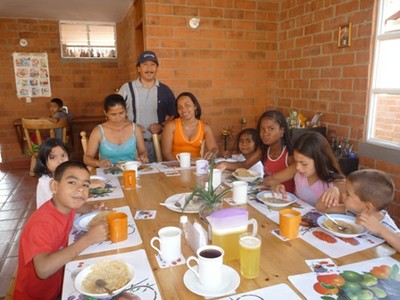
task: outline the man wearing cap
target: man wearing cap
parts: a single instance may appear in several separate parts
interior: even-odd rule
[[[137,63],[137,70],[140,75],[136,80],[123,84],[118,93],[124,98],[127,106],[127,111],[128,119],[136,123],[143,132],[150,163],[156,161],[155,151],[152,142],[152,134],[161,132],[165,122],[169,119],[173,119],[176,113],[175,96],[169,87],[156,79],[156,75],[159,64],[156,54],[151,51],[145,51],[139,55]]]

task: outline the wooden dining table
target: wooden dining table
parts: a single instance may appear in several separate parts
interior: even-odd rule
[[[134,220],[143,242],[137,246],[78,256],[75,260],[81,260],[90,258],[135,251],[140,249],[144,249],[160,291],[162,299],[204,299],[204,297],[192,293],[185,285],[183,281],[184,274],[188,269],[185,264],[164,268],[160,268],[155,258],[156,252],[150,245],[150,240],[157,235],[158,229],[168,226],[179,226],[179,221],[182,213],[173,211],[160,204],[173,195],[192,191],[196,183],[203,185],[207,180],[207,175],[197,176],[194,169],[179,170],[180,176],[166,176],[163,172],[141,175],[138,181],[139,188],[124,191],[124,198],[107,200],[106,204],[112,208],[124,206],[129,206],[133,217],[137,210],[157,210],[156,217],[152,219]],[[288,276],[311,272],[304,260],[310,259],[325,258],[327,255],[299,238],[287,241],[283,241],[272,234],[271,230],[279,227],[278,225],[248,204],[241,205],[249,211],[249,218],[255,218],[258,224],[258,234],[262,237],[260,271],[258,277],[254,279],[246,279],[240,276],[240,284],[236,290],[237,294],[283,283],[287,285],[297,293],[301,299],[305,299],[288,280]],[[333,260],[339,266],[371,259],[378,257],[375,247]],[[195,254],[188,244],[182,244],[182,254],[186,259]],[[224,263],[240,273],[240,260],[233,260]],[[208,226],[200,219],[198,214],[186,214],[192,223],[197,218],[206,230]],[[399,260],[400,256],[397,252],[393,257]],[[231,207],[224,200],[224,207]]]
[[[138,181],[140,188],[124,191],[125,198],[107,200],[108,206],[113,207],[129,206],[133,216],[137,210],[157,210],[156,218],[148,220],[135,220],[136,224],[141,236],[143,243],[138,246],[112,251],[87,255],[78,259],[87,258],[102,255],[121,253],[141,249],[145,250],[163,299],[204,299],[185,288],[183,277],[188,268],[186,264],[165,268],[159,268],[155,256],[156,252],[150,245],[150,240],[157,235],[159,229],[166,226],[179,226],[179,220],[182,213],[175,212],[159,204],[174,194],[191,192],[197,182],[202,186],[207,180],[207,175],[197,176],[194,169],[188,169],[178,171],[181,175],[168,177],[163,173],[141,175]],[[272,235],[271,230],[279,227],[276,223],[269,219],[249,205],[241,205],[249,211],[249,217],[258,220],[258,233],[262,238],[261,263],[259,276],[254,279],[245,279],[241,277],[240,285],[236,290],[237,294],[282,283],[287,284],[303,298],[288,280],[288,276],[298,274],[311,272],[304,260],[328,257],[324,253],[298,238],[290,241],[283,241]],[[344,265],[370,259],[377,257],[376,249],[372,248],[333,260],[339,265]],[[195,254],[189,245],[182,244],[182,253],[186,259],[190,256]],[[233,260],[225,263],[240,273],[240,260]],[[197,218],[206,230],[208,225],[201,221],[198,214],[187,214],[192,223]],[[229,208],[229,204],[224,201],[224,206]],[[400,255],[396,253],[394,258],[399,259]]]

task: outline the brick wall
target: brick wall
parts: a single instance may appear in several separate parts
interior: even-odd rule
[[[400,128],[400,97],[396,95],[383,95],[378,97],[376,111],[377,119],[376,117],[375,132],[375,137],[378,139],[384,139],[397,144],[400,140],[399,134]]]
[[[240,129],[240,121],[244,116],[249,122],[248,126],[255,126],[255,122],[262,111],[275,106],[276,71],[277,65],[276,38],[278,27],[278,1],[164,1],[146,0],[144,6],[145,13],[144,24],[145,48],[153,50],[158,54],[160,60],[159,77],[172,88],[176,95],[184,91],[191,91],[198,98],[204,112],[204,120],[210,123],[220,144],[222,129],[232,126],[236,134]],[[190,29],[187,22],[194,16],[199,16],[201,20],[198,29]]]
[[[283,110],[294,108],[299,110],[308,117],[312,117],[315,112],[323,112],[322,122],[329,129],[336,130],[339,137],[349,137],[356,149],[364,137],[365,131],[366,116],[368,105],[367,92],[371,53],[371,39],[373,35],[374,1],[354,0],[338,1],[284,0],[281,5],[279,19],[279,33],[277,37],[278,58],[279,64],[277,70],[277,106]],[[365,157],[360,157],[360,168],[376,168],[391,174],[397,188],[395,203],[389,207],[389,212],[400,225],[400,167],[386,162]],[[347,22],[352,22],[352,35],[351,48],[337,48],[338,32],[338,26]]]
[[[240,129],[240,119],[244,117],[249,121],[248,126],[254,126],[259,115],[267,109],[276,107],[286,112],[291,108],[297,108],[309,118],[316,112],[323,112],[322,123],[342,137],[349,137],[356,147],[363,137],[367,100],[367,93],[374,1],[354,0],[332,1],[308,0],[272,0],[268,1],[244,0],[210,0],[175,1],[143,0],[143,48],[156,51],[160,60],[158,78],[170,86],[176,95],[184,91],[191,91],[198,97],[204,112],[204,119],[210,123],[221,146],[221,130],[232,125],[236,134]],[[32,105],[16,99],[11,56],[13,51],[24,52],[45,51],[49,53],[51,82],[54,96],[61,96],[72,109],[74,114],[93,114],[102,112],[99,105],[104,97],[127,80],[136,78],[135,66],[137,54],[136,28],[137,24],[132,6],[125,18],[118,26],[118,63],[80,62],[63,61],[59,57],[58,22],[34,20],[0,19],[0,60],[2,64],[0,71],[0,122],[1,154],[3,161],[16,161],[26,157],[20,155],[11,122],[17,117],[31,115],[47,115],[47,99],[34,99]],[[380,169],[391,174],[397,186],[400,187],[400,167],[377,160],[360,157],[361,166]],[[352,42],[350,48],[337,48],[338,25],[352,21]],[[400,210],[400,194],[397,190],[396,203],[390,207],[390,212],[399,222]],[[199,16],[201,20],[199,29],[191,29],[187,26],[189,18]],[[19,38],[27,38],[30,45],[24,49],[18,45]]]
[[[365,119],[370,49],[370,40],[372,32],[373,1],[304,1],[283,1],[280,17],[280,33],[278,37],[279,60],[278,75],[278,106],[284,108],[296,108],[310,118],[316,111],[325,113],[322,120],[328,128],[336,130],[339,137],[351,137],[353,142],[357,142],[363,136]],[[338,26],[352,21],[352,35],[351,48],[337,48]]]
[[[15,132],[12,123],[15,119],[23,117],[40,117],[49,115],[48,104],[50,97],[32,98],[32,103],[26,103],[24,99],[17,99],[16,91],[12,57],[12,52],[27,53],[47,52],[48,56],[52,96],[61,98],[74,116],[85,115],[97,115],[102,114],[102,109],[100,104],[106,95],[112,93],[119,85],[118,74],[118,66],[116,61],[90,61],[61,59],[58,22],[45,20],[0,18],[0,116],[0,128],[1,162],[14,162],[22,161],[26,163],[30,158],[20,153]],[[28,46],[24,47],[20,46],[18,41],[22,38],[28,40]]]

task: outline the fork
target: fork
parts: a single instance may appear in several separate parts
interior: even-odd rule
[[[348,228],[339,224],[338,222],[326,213],[323,214],[336,225],[340,232],[341,231],[346,231]]]

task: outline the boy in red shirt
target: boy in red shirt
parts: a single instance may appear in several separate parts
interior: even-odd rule
[[[79,162],[67,161],[57,167],[53,179],[49,184],[54,196],[31,215],[24,228],[20,239],[18,269],[14,293],[14,299],[58,299],[61,295],[64,266],[82,251],[92,244],[107,240],[108,236],[108,226],[104,223],[92,228],[76,242],[67,247],[68,238],[75,215],[75,210],[83,205],[88,197],[90,175],[85,165]]]

